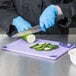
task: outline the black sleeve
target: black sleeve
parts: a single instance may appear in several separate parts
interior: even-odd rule
[[[10,25],[11,25],[12,21],[13,18],[18,16],[18,14],[17,14],[13,4],[13,0],[0,0],[0,27],[7,33],[8,33]]]
[[[75,18],[76,14],[76,0],[72,0],[72,2],[69,2],[65,4],[59,4],[59,5],[62,10],[63,14],[58,22],[60,25],[60,26],[65,27],[71,27],[69,26],[71,23],[74,16]]]

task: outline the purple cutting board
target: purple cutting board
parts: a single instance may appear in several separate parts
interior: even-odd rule
[[[2,47],[3,50],[14,52],[21,53],[33,56],[38,57],[50,59],[55,60],[60,57],[64,54],[70,49],[74,47],[73,45],[71,48],[69,48],[63,47],[59,45],[59,42],[47,40],[37,39],[37,40],[34,44],[35,44],[38,43],[43,43],[44,42],[58,45],[60,47],[51,51],[37,51],[31,48],[28,48],[32,45],[34,45],[32,44],[28,44],[27,42],[21,39],[20,39],[16,41]]]

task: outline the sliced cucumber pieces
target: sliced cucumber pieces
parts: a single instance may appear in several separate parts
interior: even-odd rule
[[[32,48],[38,51],[50,51],[54,49],[57,49],[58,47],[58,45],[54,45],[50,43],[38,43],[29,47]]]

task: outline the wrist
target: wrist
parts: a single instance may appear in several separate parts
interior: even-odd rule
[[[58,16],[61,15],[63,15],[63,13],[61,9],[57,4],[56,7],[58,11]]]
[[[49,5],[52,7],[53,11],[57,17],[58,13],[58,10],[56,6],[52,4],[53,5]]]
[[[17,17],[13,19],[12,24],[13,25],[15,26],[19,23],[17,22],[22,22],[20,21],[24,20],[21,16],[17,16]]]

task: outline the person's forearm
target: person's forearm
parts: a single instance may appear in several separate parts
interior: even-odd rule
[[[57,4],[56,7],[58,10],[58,16],[61,15],[63,15],[63,13],[61,9]]]

